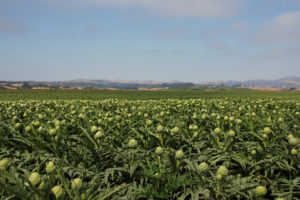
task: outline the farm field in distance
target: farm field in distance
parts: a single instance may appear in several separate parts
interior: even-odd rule
[[[123,90],[0,90],[0,100],[100,100],[110,98],[122,99],[135,100],[146,100],[175,99],[187,99],[210,98],[221,98],[228,97],[237,98],[241,97],[246,98],[280,98],[289,99],[300,100],[300,92],[293,92],[281,91],[275,92],[265,91],[243,90],[222,91],[218,91],[192,90],[173,90],[151,91]]]
[[[64,199],[68,200],[133,199],[184,199],[270,199],[285,200],[300,199],[300,92],[223,91],[180,90],[150,91],[48,90],[0,90],[0,200],[16,199],[33,200]]]

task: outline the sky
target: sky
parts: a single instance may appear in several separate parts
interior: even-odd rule
[[[221,80],[275,79],[287,76],[300,76],[300,0],[0,0],[0,80],[22,81],[26,80],[47,81],[54,81],[80,79],[142,80],[169,81],[173,80],[193,82]]]

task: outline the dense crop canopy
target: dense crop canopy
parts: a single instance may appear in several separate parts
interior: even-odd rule
[[[300,199],[300,157],[299,153],[300,137],[300,102],[292,99],[238,98],[214,98],[183,100],[176,99],[162,100],[129,100],[107,99],[97,101],[83,100],[54,100],[0,101],[0,199],[34,199],[38,200],[59,199],[90,199],[210,199]]]

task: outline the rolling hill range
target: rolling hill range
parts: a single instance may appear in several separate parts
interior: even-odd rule
[[[160,81],[145,81],[123,80],[108,80],[104,79],[94,80],[84,79],[80,79],[65,81],[52,81],[48,82],[44,81],[0,81],[0,89],[146,89],[175,89],[179,88],[184,89],[200,89],[221,87],[234,88],[249,88],[253,89],[260,88],[273,88],[293,90],[300,90],[300,77],[287,77],[274,80],[267,80],[263,79],[257,80],[235,81],[231,80],[225,81],[220,81],[198,82],[194,83],[192,82],[170,81],[166,82]]]
[[[267,80],[261,79],[257,80],[237,81],[218,81],[202,82],[196,83],[199,85],[221,86],[233,87],[234,86],[255,87],[274,88],[283,88],[287,89],[292,88],[300,88],[300,77],[285,77],[283,78],[282,78],[274,80]]]

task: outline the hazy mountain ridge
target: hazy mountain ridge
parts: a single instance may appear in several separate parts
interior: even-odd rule
[[[231,80],[219,81],[198,82],[196,83],[191,82],[171,81],[166,82],[162,81],[155,81],[147,80],[143,81],[135,80],[118,80],[96,79],[79,79],[64,81],[0,81],[0,88],[5,89],[53,89],[51,88],[58,89],[112,89],[110,88],[119,89],[165,89],[188,88],[218,87],[236,87],[267,88],[294,89],[300,89],[300,77],[293,76],[291,77],[286,77],[274,80],[270,80],[260,79],[256,80],[236,81]]]
[[[286,77],[278,79],[272,80],[259,79],[255,80],[237,81],[227,80],[229,81],[217,81],[201,82],[197,84],[201,85],[220,86],[226,86],[231,87],[236,86],[255,87],[275,88],[287,88],[285,89],[292,88],[300,88],[300,77],[293,76],[291,77]]]
[[[186,82],[176,81],[165,81],[167,82],[162,81],[158,81],[146,80],[142,81],[138,80],[120,80],[122,79],[115,80],[99,79],[94,80],[84,79],[76,79],[74,80],[70,80],[65,82],[72,83],[80,83],[78,82],[85,83],[99,83],[97,84],[104,83],[110,83],[127,84],[145,84],[154,85],[168,83],[168,84],[179,83],[184,83]]]

